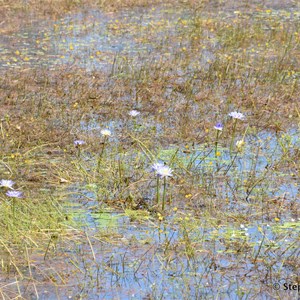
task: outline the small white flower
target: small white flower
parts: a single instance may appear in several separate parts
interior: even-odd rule
[[[0,181],[0,186],[3,187],[4,187],[8,188],[13,189],[13,184],[14,186],[15,182],[11,180],[7,180],[3,179]]]
[[[8,197],[18,198],[22,198],[23,197],[23,193],[19,191],[14,190],[12,191],[7,191],[6,194]]]
[[[110,130],[106,129],[102,129],[101,132],[102,135],[105,136],[111,136],[111,134],[112,134]]]
[[[164,163],[158,162],[154,163],[151,167],[153,172],[154,171],[157,172],[159,168],[163,167],[164,165]]]
[[[217,123],[214,127],[214,129],[221,131],[223,130],[223,124],[221,123]]]
[[[235,111],[230,113],[229,112],[229,116],[235,119],[244,120],[245,118],[244,114],[243,114],[239,112]]]
[[[128,114],[133,117],[135,117],[140,114],[140,112],[136,110],[131,110]]]
[[[169,167],[165,165],[164,165],[160,167],[159,167],[156,172],[156,174],[160,176],[162,178],[168,177],[172,177],[172,174],[173,170]]]
[[[240,227],[242,229],[246,228],[245,227],[244,224],[241,224]]]
[[[75,140],[74,143],[75,146],[77,147],[85,144],[85,141],[81,140]]]

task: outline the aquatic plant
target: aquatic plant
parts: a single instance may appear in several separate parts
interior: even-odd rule
[[[80,157],[81,151],[81,146],[85,144],[85,141],[81,140],[76,140],[75,139],[74,144],[78,151],[77,154],[78,157]]]
[[[23,193],[20,191],[14,190],[10,190],[6,192],[6,196],[10,197],[11,199],[12,197],[12,209],[13,219],[13,223],[15,222],[16,216],[16,212],[15,214],[16,208],[16,198],[23,198]]]
[[[241,121],[245,120],[245,116],[242,113],[235,111],[232,112],[228,114],[233,120],[234,118],[234,121],[233,125],[231,141],[230,146],[230,154],[232,153],[233,145],[235,137],[236,128],[237,122],[237,120],[241,120]]]
[[[160,186],[160,177],[157,173],[159,169],[160,168],[164,166],[164,163],[158,162],[154,163],[151,167],[153,172],[154,171],[156,174],[156,204],[159,204],[160,198],[159,188]]]
[[[152,167],[152,169],[156,172],[157,180],[157,188],[156,192],[157,196],[157,203],[159,203],[159,180],[160,178],[163,179],[163,188],[162,207],[162,211],[164,211],[165,205],[166,192],[167,180],[168,177],[172,177],[173,170],[168,166],[160,163],[155,163]]]
[[[218,146],[218,141],[220,132],[223,130],[223,124],[219,122],[220,123],[217,123],[214,127],[214,129],[218,130],[217,131],[216,135],[215,148],[215,158],[217,158],[218,148],[217,150]]]
[[[102,158],[105,148],[108,138],[112,135],[112,132],[108,129],[102,129],[100,132],[101,134],[104,138],[102,145],[102,147],[98,157],[97,166],[97,173],[99,173],[101,165]]]

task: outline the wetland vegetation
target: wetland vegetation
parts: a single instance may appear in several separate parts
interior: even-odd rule
[[[300,221],[299,203],[300,113],[299,85],[300,71],[300,4],[293,0],[273,1],[206,1],[82,0],[42,1],[0,0],[0,194],[0,299],[299,299],[299,292],[293,288],[285,289],[286,285],[300,287],[299,243]]]

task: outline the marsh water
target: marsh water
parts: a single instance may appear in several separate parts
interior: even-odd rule
[[[28,266],[24,266],[25,274],[30,273],[30,278],[21,282],[17,278],[17,272],[0,275],[0,288],[11,297],[21,289],[25,299],[227,299],[275,299],[281,296],[287,299],[297,299],[297,291],[281,291],[276,294],[272,288],[272,283],[260,277],[263,272],[253,263],[253,253],[259,250],[262,244],[266,245],[265,253],[271,260],[282,254],[275,251],[282,245],[290,243],[283,254],[288,257],[298,250],[297,240],[300,230],[300,220],[297,214],[285,213],[276,226],[269,226],[270,216],[262,215],[260,219],[249,225],[241,223],[226,227],[213,227],[200,223],[190,224],[194,210],[175,200],[171,207],[178,207],[183,213],[174,212],[163,223],[152,219],[150,214],[140,219],[127,212],[100,207],[95,185],[79,182],[66,187],[58,185],[53,194],[64,198],[63,206],[80,226],[73,240],[71,235],[68,243],[59,240],[51,242],[49,251],[42,261],[39,253],[31,253],[32,269],[27,270]],[[181,24],[193,17],[193,12],[187,9],[161,6],[153,8],[138,8],[115,13],[107,13],[95,10],[69,15],[56,21],[34,20],[19,32],[0,37],[0,72],[11,69],[38,68],[53,70],[59,66],[67,69],[73,66],[84,69],[88,73],[99,69],[109,76],[122,75],[122,62],[129,61],[138,68],[148,63],[166,60],[178,50],[186,47],[185,40],[175,40],[175,34]],[[299,128],[297,123],[284,134],[268,131],[246,135],[243,155],[237,154],[232,167],[232,155],[227,148],[221,148],[223,162],[217,163],[213,150],[195,142],[186,152],[185,144],[178,142],[164,147],[157,154],[157,160],[168,161],[176,156],[176,164],[198,173],[195,183],[213,191],[212,207],[220,202],[227,202],[227,210],[237,212],[242,215],[256,213],[250,203],[263,191],[266,197],[292,204],[299,200],[299,192],[296,166],[281,170],[269,168],[287,151],[299,148]],[[112,130],[116,137],[126,125],[123,120],[114,120],[100,126],[96,115],[88,121],[82,121],[77,133],[99,135],[103,126]],[[204,46],[188,69],[205,68],[216,58],[212,49],[220,46],[213,32],[206,32],[211,44],[208,51]],[[155,132],[163,133],[166,125],[154,119],[141,116],[137,122],[142,124],[136,131],[155,126]],[[242,188],[242,182],[248,179],[251,172],[258,178],[268,176],[268,182],[257,183],[251,192]],[[272,12],[283,18],[300,18],[300,13],[292,7],[282,7]],[[281,276],[287,280],[294,271],[290,265],[272,261],[273,270],[281,271]],[[216,179],[204,180],[207,170],[216,169]],[[149,204],[155,196],[155,189],[151,188],[144,195]],[[236,9],[221,12],[223,18],[233,18],[236,14]],[[187,235],[194,255],[184,241]],[[264,13],[259,11],[252,18],[262,18]],[[83,154],[82,160],[90,160],[89,154]],[[246,201],[236,203],[238,196]],[[281,144],[288,142],[289,147],[285,149]],[[150,185],[155,186],[155,175]],[[231,246],[226,242],[230,236]],[[197,103],[194,108],[197,115]],[[201,206],[201,198],[197,203]]]
[[[20,65],[31,67],[38,65],[48,68],[55,68],[55,65],[71,65],[75,64],[88,70],[103,68],[105,70],[111,70],[116,58],[129,56],[139,61],[147,56],[148,52],[153,52],[160,43],[165,43],[164,39],[176,28],[176,24],[180,18],[188,18],[189,14],[184,11],[175,11],[169,8],[157,8],[153,10],[145,9],[139,9],[129,10],[119,13],[104,13],[100,11],[90,11],[66,17],[55,22],[43,21],[33,21],[31,25],[19,32],[10,36],[1,36],[1,68],[14,67],[19,69]],[[160,26],[160,30],[151,33],[152,36],[148,36],[150,28]]]

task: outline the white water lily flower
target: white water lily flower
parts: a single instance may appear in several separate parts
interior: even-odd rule
[[[104,130],[101,130],[101,134],[104,136],[111,136],[111,134],[112,134],[110,130],[106,129],[102,129]]]
[[[151,167],[153,172],[154,170],[157,174],[158,169],[164,166],[164,163],[158,162],[154,163]]]
[[[214,126],[214,129],[221,131],[223,130],[223,124],[219,122]]]
[[[21,198],[23,197],[23,193],[20,191],[12,190],[14,191],[7,191],[6,194],[8,197],[17,198]]]
[[[81,140],[75,140],[74,143],[75,146],[77,147],[85,144],[85,141]]]
[[[13,184],[14,186],[15,182],[11,180],[7,180],[3,179],[0,181],[0,186],[3,187],[4,187],[8,188],[13,189]]]
[[[165,165],[164,165],[160,167],[159,167],[156,172],[156,174],[160,176],[162,178],[172,177],[173,176],[172,174],[173,170],[169,167]]]
[[[239,112],[235,111],[234,111],[230,113],[229,112],[229,116],[235,119],[243,120],[245,119],[245,115]]]
[[[133,117],[135,117],[140,114],[140,112],[136,110],[131,110],[128,114]]]

